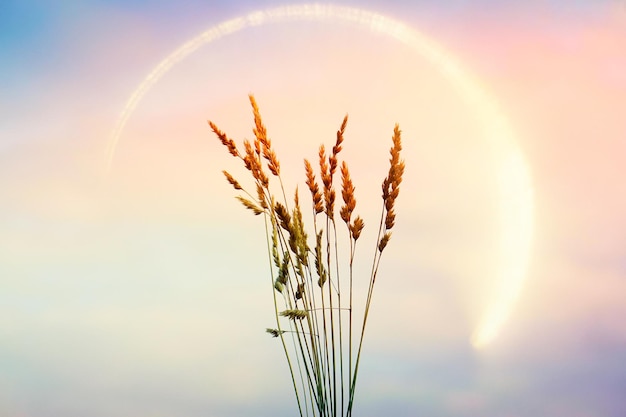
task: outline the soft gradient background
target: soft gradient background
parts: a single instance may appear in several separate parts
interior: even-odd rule
[[[521,298],[498,338],[484,350],[474,351],[468,339],[490,294],[496,237],[496,198],[490,149],[481,139],[481,124],[434,67],[399,43],[356,26],[333,23],[291,22],[244,30],[206,46],[174,68],[146,95],[125,129],[108,179],[102,176],[108,138],[129,96],[153,67],[185,41],[225,20],[282,3],[271,1],[105,1],[61,2],[2,0],[0,14],[0,415],[11,417],[101,417],[292,416],[296,410],[280,346],[263,331],[273,320],[262,223],[238,206],[220,172],[224,167],[243,180],[243,172],[218,144],[205,122],[210,118],[235,138],[251,137],[252,121],[246,94],[255,93],[292,189],[302,181],[301,158],[314,158],[319,142],[330,144],[345,112],[350,114],[344,156],[352,165],[359,210],[371,227],[377,220],[379,184],[386,169],[389,140],[395,121],[403,127],[407,168],[394,236],[383,261],[360,374],[355,412],[360,416],[618,417],[626,415],[626,136],[626,3],[619,1],[446,1],[340,1],[336,4],[365,8],[398,19],[436,40],[461,61],[499,103],[515,129],[533,175],[536,201],[536,227],[529,276]],[[370,251],[363,245],[360,259],[367,264]]]

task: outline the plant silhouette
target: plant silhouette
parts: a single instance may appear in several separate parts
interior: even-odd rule
[[[270,263],[270,272],[276,327],[266,329],[267,333],[280,340],[288,365],[300,416],[309,415],[322,417],[351,416],[364,336],[381,258],[390,238],[395,222],[395,205],[404,170],[404,162],[400,157],[401,147],[401,132],[397,124],[393,130],[389,170],[382,183],[382,206],[370,276],[362,317],[358,320],[353,313],[356,301],[353,296],[354,264],[358,241],[365,224],[362,218],[354,213],[356,206],[355,190],[347,163],[339,160],[348,118],[345,116],[337,133],[335,143],[329,152],[322,144],[318,151],[319,182],[310,161],[304,160],[306,184],[310,193],[313,224],[311,230],[305,227],[297,187],[292,201],[287,199],[281,176],[280,162],[273,148],[254,96],[249,95],[254,117],[254,141],[244,140],[242,149],[210,120],[209,126],[232,156],[241,160],[253,179],[254,191],[244,188],[228,171],[223,171],[227,181],[240,193],[236,198],[255,215],[263,215]],[[335,215],[336,192],[335,180],[338,169],[341,176],[341,195],[343,203],[339,209],[339,219]],[[341,237],[347,239],[349,246],[349,257],[340,260],[337,241]],[[339,222],[344,223],[346,230],[339,230]]]

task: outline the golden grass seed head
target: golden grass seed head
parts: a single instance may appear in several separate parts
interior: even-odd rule
[[[241,157],[238,151],[235,143],[232,139],[228,138],[226,134],[219,129],[212,121],[208,121],[209,125],[214,133],[216,134],[221,142],[228,150],[230,154],[236,157]]]
[[[256,215],[262,214],[264,211],[254,203],[246,198],[241,196],[237,196],[236,198],[248,209],[254,211],[252,212]]]
[[[340,210],[340,216],[343,221],[347,224],[351,223],[350,222],[351,212],[348,208],[347,206],[342,206]]]
[[[402,177],[404,172],[405,164],[400,158],[400,152],[402,148],[401,141],[401,131],[396,123],[394,130],[394,134],[392,138],[393,144],[390,150],[391,155],[389,172],[382,184],[382,196],[387,214],[385,220],[385,229],[389,230],[395,225],[395,213],[394,211],[395,201],[399,195],[399,187],[402,181]],[[386,242],[382,247],[384,248]]]
[[[325,152],[325,146],[322,144],[319,149],[318,155],[319,157],[320,173],[323,185],[325,189],[330,188],[332,182],[326,157]]]
[[[275,202],[274,210],[282,228],[288,232],[291,232],[291,217],[288,211],[284,205],[279,202]]]
[[[322,196],[320,192],[319,187],[315,179],[312,167],[309,161],[306,158],[304,161],[305,167],[306,179],[306,183],[310,191],[312,197],[315,214],[321,213],[324,209],[322,200]]]
[[[243,141],[244,146],[245,154],[243,158],[244,163],[247,170],[252,171],[256,163],[256,159],[254,156],[254,152],[252,146],[252,145],[248,139],[244,139],[244,143]]]
[[[334,218],[334,205],[336,197],[336,195],[335,190],[331,188],[328,191],[325,195],[326,214],[332,221]]]
[[[388,230],[392,229],[395,223],[395,213],[393,207],[391,210],[387,211],[385,221],[385,229]]]
[[[391,232],[386,232],[381,239],[379,243],[378,248],[379,252],[382,252],[385,248],[387,245],[389,241],[391,236]]]
[[[256,189],[257,191],[257,195],[258,201],[260,205],[263,209],[268,209],[269,207],[267,203],[267,198],[265,194],[265,190],[262,186],[261,184],[257,183]]]
[[[244,141],[245,155],[243,159],[245,166],[251,173],[254,179],[261,183],[263,187],[267,188],[269,184],[269,180],[267,176],[264,172],[258,156],[257,156],[253,147],[249,140],[245,139]]]
[[[269,179],[265,173],[260,169],[259,168],[258,174],[258,178],[261,183],[263,187],[267,188],[269,185]]]
[[[325,148],[323,144],[319,147],[319,154],[320,172],[322,180],[323,186],[323,190],[325,210],[326,215],[331,219],[335,218],[334,217],[334,209],[335,193],[332,187],[332,178],[326,158],[325,153]]]
[[[348,114],[346,114],[343,120],[339,132],[340,130],[342,137],[344,133],[347,125],[348,119]]]
[[[265,147],[270,148],[269,140],[267,137],[267,132],[262,120],[257,102],[253,95],[250,93],[249,98],[253,111],[255,126],[253,132],[255,136]]]
[[[271,141],[267,135],[267,130],[264,124],[263,124],[257,102],[253,95],[249,95],[250,102],[252,106],[255,126],[253,130],[256,139],[255,144],[256,151],[259,156],[261,153],[268,163],[268,168],[273,175],[279,176],[280,172],[280,163],[271,145]]]
[[[270,149],[264,147],[263,154],[265,158],[268,162],[268,168],[270,171],[274,176],[279,176],[280,174],[280,164],[278,159],[274,151]]]
[[[347,224],[349,224],[353,210],[354,210],[356,205],[355,194],[355,189],[351,179],[347,165],[344,160],[341,167],[342,183],[342,196],[344,203],[340,210],[340,215],[343,221]]]
[[[331,185],[332,183],[332,178],[335,174],[338,163],[338,160],[334,154],[329,155],[329,177],[331,181]]]
[[[322,246],[323,229],[317,233],[316,237],[315,258],[315,262],[316,272],[319,278],[318,281],[318,286],[322,287],[326,281],[327,277],[323,261]]]
[[[258,157],[260,157],[261,153],[261,144],[257,137],[256,139],[255,137],[254,144],[254,149],[257,156]]]
[[[363,219],[359,216],[357,216],[350,227],[351,235],[353,240],[356,241],[360,237],[361,233],[364,228],[364,223]]]
[[[234,179],[234,178],[231,174],[224,170],[222,172],[226,178],[229,184],[231,184],[234,188],[236,190],[242,190],[242,188],[238,181]]]
[[[294,206],[299,209],[299,195],[298,188],[297,185],[294,194]]]
[[[348,115],[346,114],[342,122],[340,129],[337,131],[336,136],[336,142],[332,150],[332,156],[336,157],[342,149],[342,144],[344,140],[344,134],[347,124],[348,119]]]

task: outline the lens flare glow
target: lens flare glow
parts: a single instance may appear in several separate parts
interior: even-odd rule
[[[472,336],[471,341],[476,348],[484,347],[494,339],[510,315],[523,286],[529,260],[533,225],[533,194],[529,170],[515,139],[512,129],[493,98],[488,95],[477,79],[471,75],[439,45],[424,35],[400,22],[373,12],[355,8],[316,4],[286,6],[259,11],[218,24],[187,42],[163,60],[143,81],[130,97],[109,139],[105,165],[105,176],[110,172],[116,149],[126,123],[143,97],[172,67],[202,46],[245,28],[279,22],[298,20],[326,20],[353,23],[393,38],[409,47],[439,70],[454,87],[480,122],[486,138],[494,150],[497,168],[500,208],[500,238],[499,245],[496,295],[485,308],[482,318]]]

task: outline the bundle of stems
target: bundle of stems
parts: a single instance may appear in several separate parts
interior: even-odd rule
[[[339,163],[347,120],[346,115],[336,135],[336,142],[329,153],[322,144],[319,149],[319,183],[309,160],[304,160],[306,184],[310,192],[313,224],[312,243],[305,227],[297,187],[291,205],[286,197],[280,170],[280,163],[268,136],[254,96],[249,95],[254,117],[254,141],[244,140],[242,149],[210,120],[209,126],[232,156],[241,160],[253,178],[254,192],[247,191],[228,171],[222,171],[227,180],[241,194],[236,197],[252,213],[264,216],[276,325],[265,330],[281,341],[288,366],[300,415],[326,417],[351,416],[364,336],[382,253],[388,244],[395,221],[395,203],[404,170],[404,162],[400,159],[401,133],[397,124],[393,132],[389,172],[382,184],[382,209],[363,313],[360,321],[354,316],[353,281],[354,261],[358,241],[365,224],[361,216],[352,216],[356,206],[355,190],[346,161]],[[341,175],[341,193],[343,204],[339,210],[339,219],[335,218],[335,202],[336,198],[335,177],[338,167]],[[337,243],[340,233],[347,237],[349,244],[349,257],[340,260]],[[338,219],[346,225],[346,230],[338,231]],[[347,266],[340,268],[340,261],[347,262]]]

